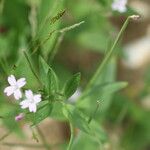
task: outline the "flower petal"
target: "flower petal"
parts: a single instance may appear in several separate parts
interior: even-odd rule
[[[19,78],[21,79],[17,80],[17,84],[19,88],[23,87],[26,83],[26,79],[24,78]]]
[[[10,87],[6,87],[4,90],[4,94],[5,92],[7,96],[9,96],[13,94],[15,89],[13,86],[8,86]]]
[[[36,112],[37,108],[35,103],[33,103],[29,105],[29,111],[32,112]]]
[[[34,101],[35,103],[39,103],[41,100],[41,95],[39,94],[35,95],[34,96]]]
[[[15,117],[15,120],[18,121],[22,120],[24,118],[24,114],[22,113],[21,113]]]
[[[16,80],[14,75],[10,75],[8,78],[8,83],[13,86],[16,85]]]
[[[26,90],[25,93],[26,98],[30,100],[33,99],[33,92],[30,90]]]
[[[30,104],[28,100],[23,100],[25,101],[20,102],[21,108],[24,109],[28,107],[29,107]]]
[[[118,9],[121,13],[122,13],[126,12],[127,8],[124,6],[123,8],[123,6]]]
[[[114,2],[113,2],[111,7],[112,7],[113,10],[118,11],[121,13],[126,12],[127,8],[126,9],[127,1],[128,0],[114,0]]]
[[[18,99],[22,98],[22,94],[20,90],[18,89],[14,91],[14,96],[16,100],[20,100]]]

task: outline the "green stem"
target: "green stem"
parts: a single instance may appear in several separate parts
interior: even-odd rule
[[[72,148],[74,136],[74,128],[72,124],[70,122],[70,127],[71,135],[68,147],[67,146],[67,150],[71,150]]]
[[[121,36],[125,30],[131,18],[132,19],[133,19],[132,16],[129,16],[124,23],[122,27],[115,40],[110,50],[109,50],[107,54],[102,62],[102,63],[99,67],[94,75],[88,84],[85,91],[86,91],[93,85],[97,78],[100,74],[111,57],[118,42]]]
[[[94,112],[93,113],[89,118],[88,121],[88,123],[89,125],[96,114],[100,106],[100,101],[97,101],[97,105]],[[81,131],[80,131],[77,136],[76,139],[72,142],[76,143],[79,139],[79,138],[81,135]],[[99,145],[101,145],[101,144],[98,140]]]
[[[37,133],[36,135],[33,129],[34,128],[31,128],[32,133],[32,137],[38,144],[39,140],[37,136]],[[26,114],[27,114],[27,113],[26,112]]]
[[[39,83],[40,84],[42,84],[41,81],[35,71],[29,58],[26,52],[24,50],[23,52],[25,57],[27,61],[32,72],[35,77]]]
[[[99,108],[100,104],[99,100],[98,102],[97,100],[97,105],[95,111],[94,112],[90,117],[88,121],[88,124],[90,124],[90,123],[96,114]]]
[[[46,150],[50,150],[50,146],[48,145],[46,140],[42,132],[38,126],[36,128],[39,134],[44,146]]]

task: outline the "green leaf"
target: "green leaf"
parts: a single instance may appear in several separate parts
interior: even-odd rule
[[[54,71],[50,68],[49,69],[47,77],[48,78],[47,82],[47,85],[46,90],[47,90],[49,95],[54,93],[57,92],[59,87],[58,86],[58,79]]]
[[[92,121],[90,124],[91,129],[93,134],[85,134],[84,132],[80,132],[78,135],[78,138],[75,139],[74,142],[72,150],[74,150],[81,149],[82,146],[82,149],[83,150],[99,150],[101,146],[107,139],[108,141],[107,137],[108,139],[106,132],[104,131],[99,123],[95,121]]]
[[[101,101],[101,107],[100,111],[98,111],[97,115],[93,116],[95,117],[93,118],[102,119],[102,116],[101,116],[103,113],[103,117],[104,117],[108,109],[109,108],[112,101],[111,100],[114,93],[126,87],[127,86],[127,82],[109,82],[107,83],[102,83],[98,85],[96,85],[92,88],[90,89],[82,96],[81,97],[79,101],[77,101],[77,106],[81,109],[83,109],[87,112],[85,113],[91,114],[94,110],[96,106],[97,103],[96,102],[97,100]]]
[[[82,74],[78,73],[74,75],[73,74],[72,78],[69,79],[65,85],[64,88],[63,92],[66,98],[66,99],[73,95],[79,85],[80,81],[81,75]]]
[[[40,75],[41,81],[45,84],[47,81],[47,77],[48,71],[50,67],[49,66],[41,56],[39,58],[39,65]]]
[[[96,85],[87,92],[82,98],[86,97],[87,96],[95,95],[99,95],[99,97],[101,97],[100,95],[104,94],[106,95],[111,94],[120,90],[126,87],[128,84],[127,82],[112,82],[108,83],[104,83],[99,85]]]
[[[86,133],[91,133],[90,128],[85,116],[76,108],[72,105],[68,104],[67,104],[65,105],[64,105],[63,109],[63,113],[65,116],[73,125]]]
[[[66,118],[63,114],[62,116],[63,104],[57,101],[53,103],[53,109],[51,115],[51,117],[55,119],[56,120],[65,122],[63,121],[66,121]]]
[[[103,95],[108,95],[118,91],[126,87],[128,84],[127,82],[111,82],[109,83],[104,83],[99,85],[95,85],[94,87],[90,89],[81,97],[82,101],[84,100],[82,99],[87,99],[87,97],[88,97],[92,98],[94,94],[94,98],[96,95],[96,99],[100,99],[102,96]]]
[[[76,138],[74,143],[73,146],[72,150],[80,150],[78,149],[87,150],[101,150],[100,147],[99,143],[96,141],[95,140],[94,135],[92,139],[91,136],[88,135],[83,132],[81,133],[80,131],[80,135],[79,133],[78,138]]]
[[[104,90],[104,86],[108,85],[109,84],[115,83],[116,69],[116,59],[114,58],[115,59],[111,59],[104,69],[101,75],[97,76],[96,80],[92,85],[90,89],[86,90],[87,91],[83,93],[77,102],[77,104],[78,108],[83,109],[86,114],[91,115],[94,111],[97,106],[97,101],[99,101],[101,102],[101,106],[100,108],[94,117],[94,119],[99,120],[99,121],[104,119],[109,108],[112,102],[113,94],[111,91],[108,95],[109,90]]]
[[[57,76],[51,67],[46,63],[44,59],[40,56],[39,61],[39,65],[40,73],[41,81],[42,81],[46,91],[48,95],[49,95],[57,91],[58,89],[58,80]]]
[[[108,139],[106,138],[108,138],[106,132],[105,132],[100,124],[101,123],[95,122],[97,121],[92,120],[90,124],[91,129],[94,134],[95,141],[96,140],[98,140],[98,142],[101,142],[99,143],[104,142]]]
[[[30,114],[29,114],[28,118],[29,116],[33,124],[31,125],[33,126],[38,124],[45,119],[50,116],[53,106],[53,105],[49,103],[45,105],[41,107],[40,107],[36,113]]]

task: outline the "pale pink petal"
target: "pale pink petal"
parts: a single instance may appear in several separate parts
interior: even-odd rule
[[[19,88],[23,87],[26,83],[26,79],[24,78],[20,78],[22,79],[17,80],[17,84]]]
[[[8,80],[9,84],[13,86],[16,85],[16,80],[14,76],[15,75],[10,75],[8,78]]]
[[[4,90],[4,94],[5,92],[7,96],[9,96],[13,94],[15,89],[13,86],[8,86],[10,87],[6,87]]]
[[[37,110],[36,105],[36,104],[33,103],[29,105],[29,111],[32,112],[36,112],[36,108]]]
[[[112,9],[120,12],[121,13],[126,12],[127,8],[126,9],[127,1],[128,0],[114,0],[114,2],[112,4]]]
[[[126,12],[127,8],[125,7],[120,7],[119,11],[123,13],[124,12]]]
[[[22,98],[22,94],[20,90],[18,89],[14,91],[14,96],[16,100],[20,100],[18,99]]]
[[[41,95],[39,94],[35,95],[34,96],[34,101],[35,103],[39,103],[41,100]]]
[[[24,109],[30,106],[28,105],[30,104],[28,100],[23,100],[25,101],[20,102],[21,108]]]
[[[26,90],[25,92],[25,96],[28,97],[26,98],[30,100],[33,99],[33,92],[30,90]]]
[[[24,118],[24,114],[22,113],[21,113],[15,117],[15,120],[18,121],[22,120]]]

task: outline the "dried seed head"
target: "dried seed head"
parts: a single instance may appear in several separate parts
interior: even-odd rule
[[[137,20],[141,17],[138,15],[133,15],[129,17],[134,20]]]

